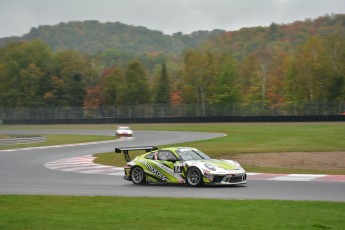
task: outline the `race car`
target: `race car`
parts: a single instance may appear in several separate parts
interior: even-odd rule
[[[115,135],[118,137],[132,137],[133,133],[133,132],[129,127],[125,126],[118,126],[116,130]]]
[[[233,185],[246,184],[246,172],[237,161],[227,160],[212,159],[204,153],[195,148],[187,147],[167,147],[160,149],[154,146],[144,146],[142,147],[123,147],[115,148],[115,153],[123,153],[127,163],[124,169],[125,174],[123,179],[131,181],[137,185],[148,183],[186,183],[190,186],[195,187],[208,184],[223,185]],[[129,155],[129,151],[133,151],[135,150],[145,150],[145,154],[135,157],[132,161]]]

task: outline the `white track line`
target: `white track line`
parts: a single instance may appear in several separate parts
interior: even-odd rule
[[[124,138],[113,140],[102,141],[94,142],[77,143],[71,144],[60,145],[46,146],[34,147],[20,148],[12,149],[0,150],[0,152],[8,152],[21,151],[25,151],[41,149],[57,148],[64,147],[68,147],[81,146],[98,144],[107,143],[111,143],[115,142],[124,141],[135,139],[134,137],[127,137],[129,138]]]

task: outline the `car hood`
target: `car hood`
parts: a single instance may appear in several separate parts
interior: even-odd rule
[[[206,160],[202,160],[190,161],[189,163],[192,165],[198,165],[204,167],[205,167],[205,164],[209,164],[216,167],[218,171],[219,169],[230,170],[235,170],[242,169],[240,165],[236,162],[231,160],[224,160],[212,159],[208,159]]]

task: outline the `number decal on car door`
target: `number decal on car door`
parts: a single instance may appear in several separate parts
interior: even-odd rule
[[[182,173],[182,167],[180,166],[174,166],[174,173]]]

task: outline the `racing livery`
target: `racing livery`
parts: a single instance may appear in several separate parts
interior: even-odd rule
[[[172,147],[159,149],[153,146],[146,146],[142,147],[125,147],[115,148],[115,153],[123,153],[127,163],[124,168],[125,174],[124,179],[131,181],[135,184],[156,183],[186,183],[191,186],[200,186],[204,184],[225,184],[229,185],[246,184],[246,172],[237,161],[212,159],[204,153],[195,148],[185,147]],[[135,150],[146,150],[145,154],[135,157],[132,161],[129,155],[129,151],[133,151]]]

